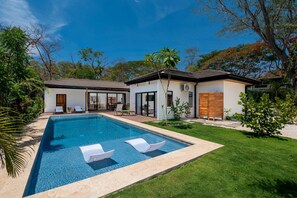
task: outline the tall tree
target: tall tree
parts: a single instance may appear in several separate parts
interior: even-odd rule
[[[154,71],[154,69],[151,65],[144,61],[130,61],[126,62],[120,62],[116,64],[112,67],[107,68],[107,69],[104,75],[103,79],[108,80],[110,80],[122,82],[133,79],[134,78],[141,75],[146,74],[150,72]]]
[[[96,79],[100,79],[103,73],[103,71],[107,63],[107,59],[104,55],[104,52],[96,50],[94,50],[91,48],[85,48],[87,49],[83,49],[79,50],[78,54],[79,54],[84,65],[89,65],[93,70],[95,74],[96,78]]]
[[[224,50],[212,52],[206,55],[202,55],[199,61],[197,66],[197,70],[202,69],[211,69],[228,71],[241,76],[249,77],[253,78],[257,78],[261,76],[268,71],[275,68],[274,56],[271,55],[271,50],[263,43],[257,43],[242,45],[235,47],[231,47]]]
[[[226,25],[223,31],[229,31],[237,33],[247,30],[251,31],[257,34],[262,40],[272,51],[278,58],[282,64],[280,68],[284,72],[286,77],[290,80],[291,85],[295,88],[296,86],[297,58],[296,38],[297,34],[297,4],[295,0],[234,0],[230,1],[224,0],[205,0],[200,8],[207,11],[208,14],[219,15],[219,18],[224,21]]]
[[[167,105],[168,99],[168,91],[171,79],[171,76],[169,71],[172,69],[176,69],[177,64],[180,62],[180,58],[178,55],[179,51],[175,50],[177,49],[162,48],[160,51],[145,55],[145,58],[146,62],[150,63],[154,67],[158,74],[161,86],[163,91],[165,95],[165,103],[163,107],[164,115],[164,119],[166,123],[167,121],[167,114],[167,109],[168,103]],[[163,72],[168,75],[167,81],[164,85],[161,76],[161,72]]]
[[[48,80],[52,80],[56,71],[56,67],[55,69],[56,63],[55,54],[60,50],[62,49],[58,39],[54,38],[54,37],[47,33],[47,29],[43,26],[39,26],[35,25],[37,26],[33,26],[27,31],[29,35],[31,41],[30,43],[32,47],[31,51],[36,51],[36,52],[40,59],[42,63],[43,68],[44,68],[48,75]]]
[[[184,61],[186,64],[186,66],[187,70],[191,70],[191,68],[197,66],[197,64],[199,60],[199,49],[194,47],[193,48],[189,48],[185,50],[186,55]]]

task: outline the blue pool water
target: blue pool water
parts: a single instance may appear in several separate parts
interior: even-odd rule
[[[131,125],[98,115],[78,115],[74,116],[66,116],[50,117],[47,125],[27,185],[24,196],[30,195],[64,185],[100,174],[142,161],[157,156],[186,147],[187,145],[144,130]],[[100,143],[105,151],[115,149],[115,153],[111,158],[89,164],[85,163],[79,147],[96,143]],[[142,137],[150,143],[155,143],[166,140],[166,144],[158,150],[145,154],[140,153],[124,141],[127,140]]]

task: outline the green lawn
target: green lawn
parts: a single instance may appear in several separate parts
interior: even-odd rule
[[[257,138],[253,137],[248,133],[217,127],[207,126],[199,124],[193,124],[193,129],[178,129],[174,127],[163,127],[167,129],[195,137],[225,145],[225,146],[164,175],[162,175],[150,180],[142,182],[115,194],[109,197],[297,197],[297,140],[277,138]],[[152,125],[162,127],[154,123],[148,123]]]

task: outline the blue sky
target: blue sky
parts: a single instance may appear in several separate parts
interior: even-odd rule
[[[175,48],[181,51],[180,54],[183,60],[185,50],[191,47],[195,47],[200,50],[200,54],[204,54],[214,50],[222,49],[240,44],[254,42],[257,38],[252,35],[246,34],[239,36],[234,36],[229,37],[217,35],[217,31],[220,30],[222,23],[210,20],[206,17],[195,13],[196,0],[84,0],[0,0],[0,23],[3,25],[16,25],[24,27],[28,27],[32,24],[41,24],[47,27],[50,34],[59,39],[63,47],[56,56],[57,60],[71,60],[71,54],[77,62],[78,58],[77,53],[79,49],[90,47],[97,50],[103,51],[111,63],[116,60],[122,58],[126,60],[139,60],[143,59],[144,55],[158,50],[163,47]],[[180,64],[181,70],[184,65]]]

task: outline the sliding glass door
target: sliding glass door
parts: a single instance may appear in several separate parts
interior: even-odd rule
[[[152,117],[156,117],[156,92],[144,92],[142,93],[136,93],[136,114],[141,115]]]
[[[105,110],[109,110],[113,111],[116,107],[117,104],[122,103],[120,104],[125,104],[125,95],[127,94],[121,93],[103,93],[89,92],[89,100],[88,102],[89,106],[89,110],[92,111]]]

